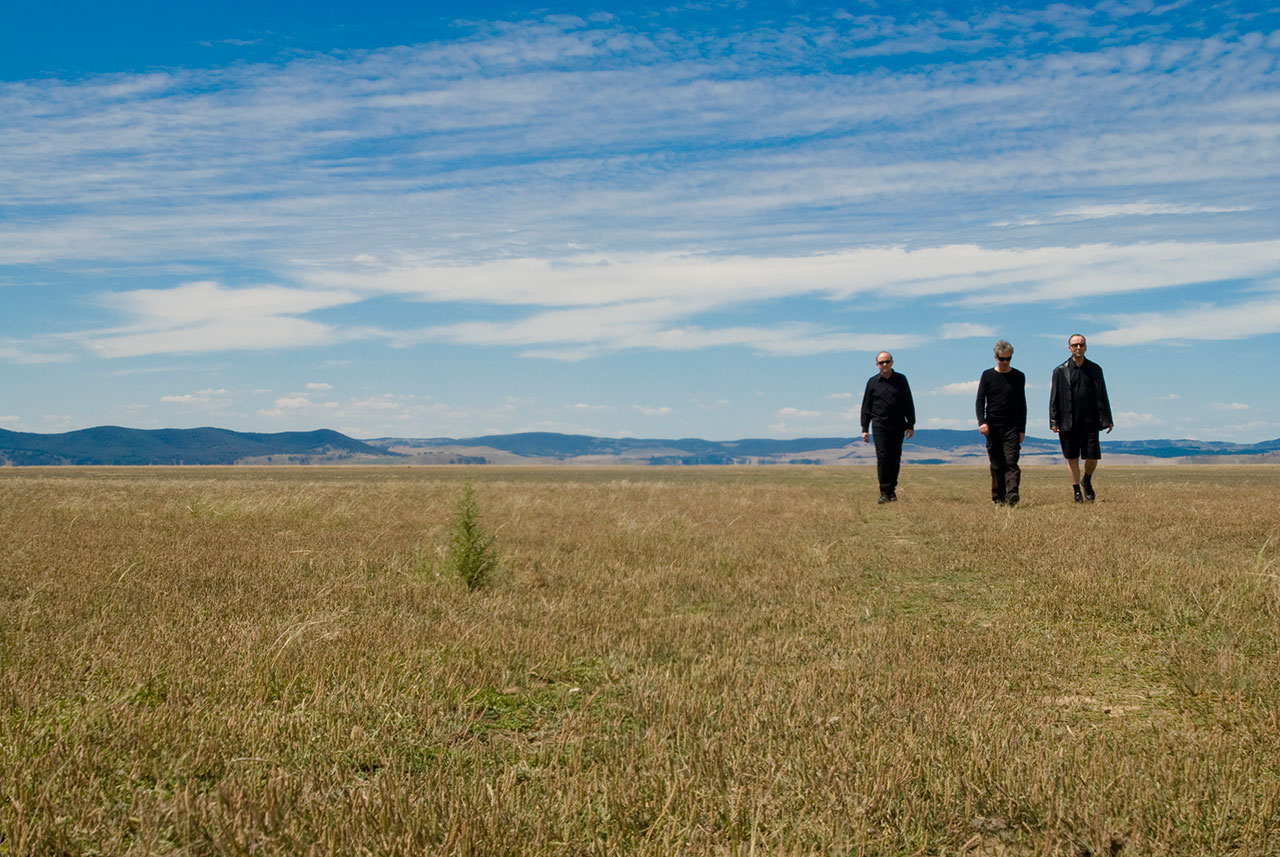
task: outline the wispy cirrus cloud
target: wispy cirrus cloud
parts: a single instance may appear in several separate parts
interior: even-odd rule
[[[1118,345],[1141,345],[1162,342],[1233,340],[1271,334],[1280,333],[1280,297],[1226,304],[1205,304],[1160,312],[1120,315],[1111,318],[1112,328],[1101,332],[1091,338],[1091,342]]]
[[[190,282],[171,289],[145,289],[106,294],[101,302],[122,315],[125,324],[68,336],[103,357],[309,347],[359,339],[380,339],[400,348],[430,342],[517,348],[529,356],[572,361],[629,349],[689,351],[721,347],[746,347],[763,354],[792,356],[911,347],[926,339],[919,333],[851,330],[831,323],[781,320],[767,325],[725,325],[706,322],[725,309],[785,298],[809,297],[834,303],[890,295],[898,302],[927,296],[974,308],[1054,301],[1062,296],[1113,295],[1170,288],[1209,280],[1273,276],[1280,268],[1280,240],[1222,245],[1174,242],[1121,246],[1107,244],[1015,250],[959,245],[911,250],[891,246],[801,257],[735,257],[711,259],[675,254],[576,257],[564,263],[535,259],[369,270],[325,271],[304,276],[310,287],[259,286],[232,288],[213,282]],[[1212,310],[1132,316],[1099,335],[1101,342],[1141,342],[1195,328],[1195,338],[1237,338],[1275,330],[1275,301],[1270,298]],[[463,321],[412,328],[355,326],[309,318],[315,312],[353,305],[376,298],[449,305],[484,304],[528,309],[515,319]],[[992,325],[951,321],[939,329],[942,340],[994,336]]]
[[[730,35],[666,32],[659,39],[619,18],[594,23],[568,19],[482,27],[458,41],[298,58],[290,62],[0,85],[7,132],[0,141],[0,181],[14,214],[0,242],[0,263],[64,264],[77,260],[148,261],[253,257],[271,263],[427,252],[459,259],[531,248],[552,259],[583,243],[637,250],[664,246],[820,250],[852,226],[871,243],[902,237],[837,207],[875,198],[892,210],[919,200],[957,194],[1013,204],[1068,185],[1087,203],[1065,209],[1084,219],[1139,212],[1133,205],[1163,206],[1162,211],[1249,213],[1252,182],[1277,175],[1275,91],[1257,70],[1273,60],[1257,39],[1188,38],[1124,45],[1123,19],[1095,10],[1085,16],[1095,40],[1107,19],[1117,42],[1086,53],[1046,53],[1038,48],[1080,31],[1080,17],[1042,12],[1020,15],[845,17]],[[920,69],[911,75],[885,75],[877,62],[847,63],[856,56],[959,49],[970,59]],[[938,241],[964,221],[964,205],[931,228],[918,223],[911,237]],[[1159,203],[1135,203],[1125,196],[1134,182],[1164,188]],[[683,213],[672,229],[653,217],[655,211]],[[1202,182],[1212,179],[1223,199],[1203,200]],[[1119,103],[1140,105],[1124,113],[1099,108]],[[1226,216],[1218,235],[1239,225]]]
[[[336,341],[342,337],[334,326],[297,317],[311,311],[355,302],[357,296],[348,292],[293,289],[274,286],[230,289],[213,282],[194,282],[171,289],[148,289],[112,293],[103,297],[103,302],[126,317],[126,323],[119,327],[79,333],[73,336],[92,352],[105,357],[132,357],[162,353],[192,353],[213,351],[314,346]]]

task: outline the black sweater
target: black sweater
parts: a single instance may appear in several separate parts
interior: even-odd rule
[[[1021,433],[1025,433],[1027,410],[1025,394],[1025,374],[1011,367],[1009,372],[1001,373],[994,368],[989,368],[983,372],[978,385],[976,401],[976,414],[978,423],[1014,428]]]

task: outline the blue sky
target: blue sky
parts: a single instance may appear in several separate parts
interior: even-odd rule
[[[891,349],[915,391],[920,428],[973,428],[973,391],[998,336],[1015,343],[1014,365],[1028,373],[1033,435],[1047,436],[1048,378],[1077,331],[1106,372],[1118,423],[1112,438],[1190,437],[1248,442],[1280,437],[1280,123],[1280,14],[1243,3],[962,4],[958,3],[433,4],[225,3],[208,12],[192,4],[13,4],[0,37],[0,428],[47,433],[112,423],[145,428],[214,425],[259,432],[329,427],[357,436],[462,436],[531,430],[666,437],[851,436],[876,350]]]

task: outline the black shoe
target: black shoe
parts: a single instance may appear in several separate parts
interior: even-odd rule
[[[996,506],[1002,506],[1007,505],[1006,499],[1002,498],[993,498],[993,504]]]
[[[1074,502],[1078,503],[1082,503],[1084,500],[1081,490],[1081,485],[1073,485],[1074,497]]]
[[[877,500],[877,504],[885,504],[892,501],[892,499],[888,493],[882,493]]]
[[[1017,505],[1020,499],[1018,494],[1019,493],[1015,492],[1008,495],[1005,501],[1008,506],[1012,507]]]
[[[890,502],[895,502],[898,500],[896,492],[892,491],[888,494]]]
[[[1096,496],[1091,481],[1091,475],[1086,475],[1082,480],[1082,486],[1085,500],[1089,502],[1094,502]]]

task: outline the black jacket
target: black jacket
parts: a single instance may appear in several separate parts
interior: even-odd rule
[[[1050,429],[1056,427],[1060,431],[1109,429],[1114,425],[1102,368],[1086,358],[1079,368],[1070,358],[1053,370],[1049,408]]]

